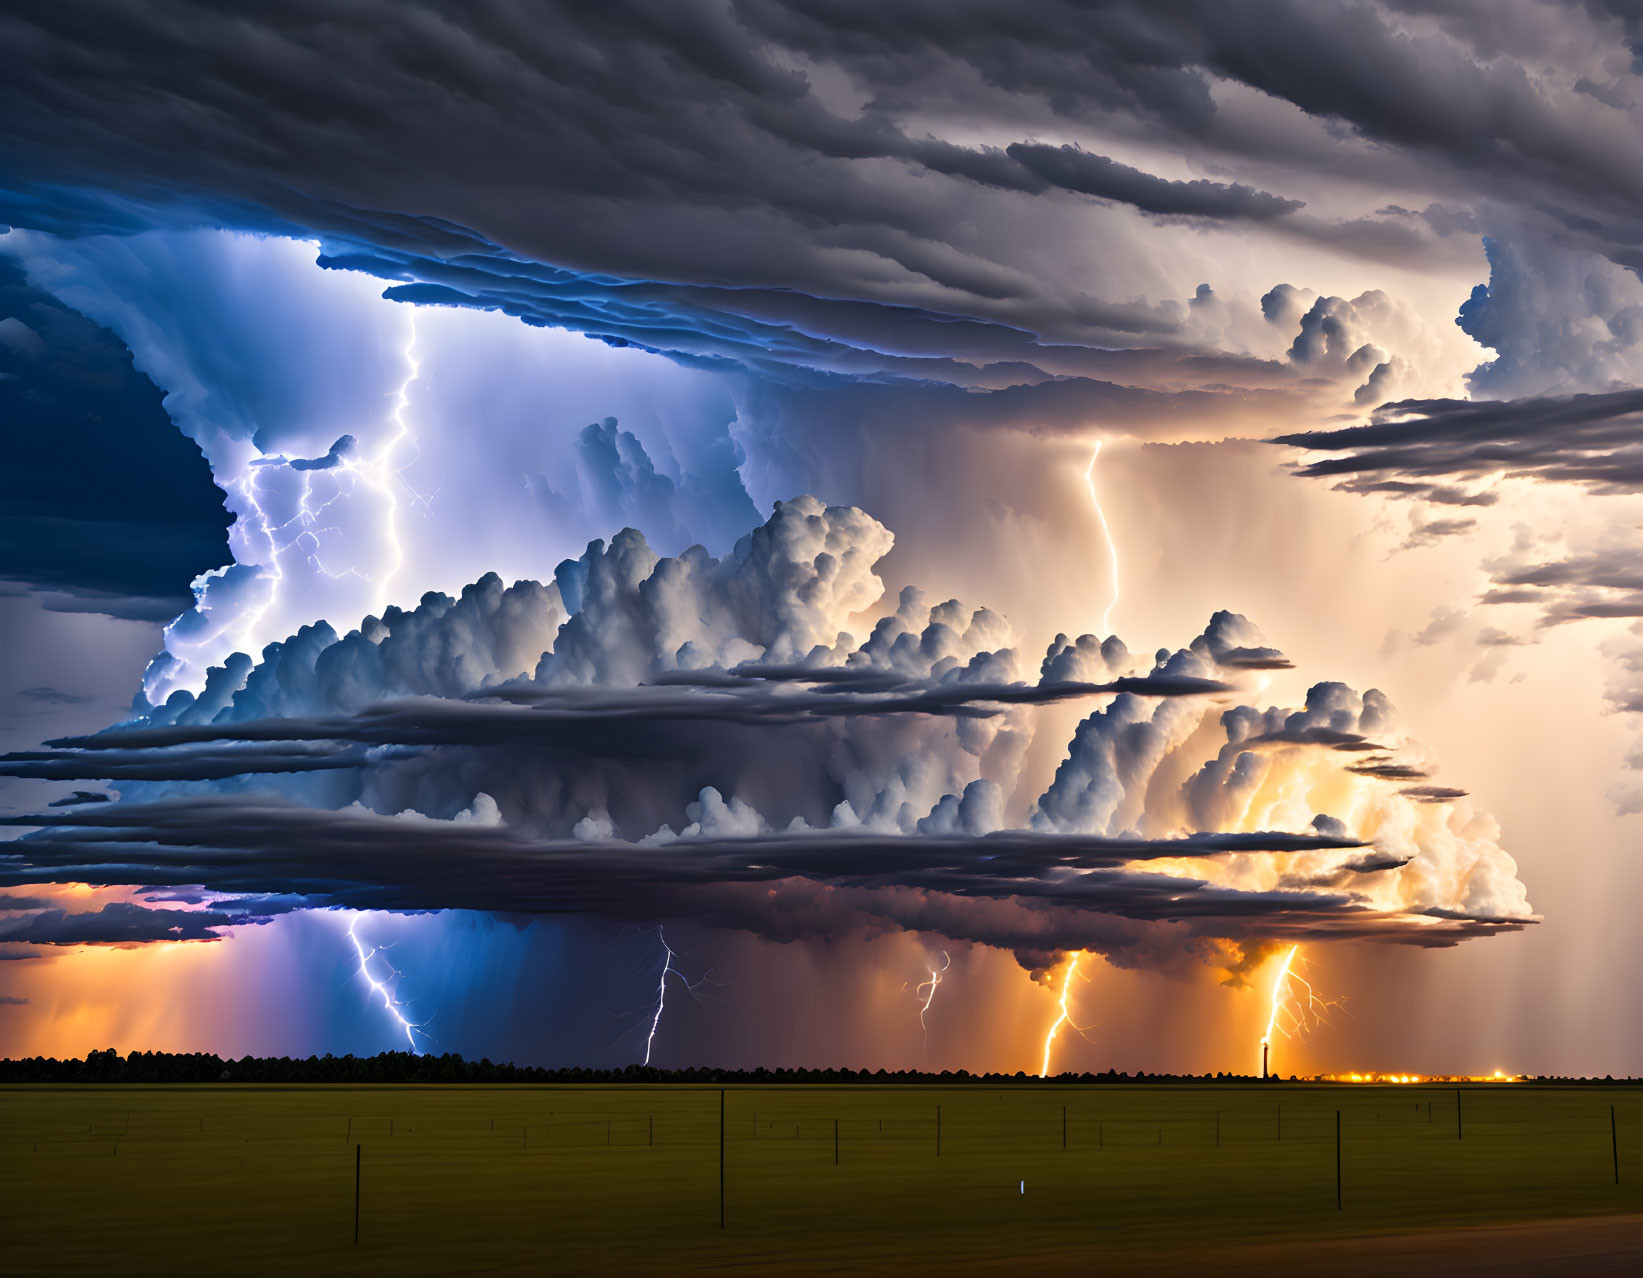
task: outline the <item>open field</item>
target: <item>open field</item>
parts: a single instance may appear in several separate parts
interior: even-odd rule
[[[720,1229],[720,1089],[680,1085],[539,1087],[15,1086],[0,1088],[0,1173],[5,1273],[176,1273],[179,1257],[248,1272],[444,1273],[738,1270],[997,1272],[1195,1268],[1209,1250],[1268,1272],[1319,1267],[1339,1238],[1430,1231],[1465,1255],[1467,1226],[1643,1213],[1643,1088],[1473,1085],[1461,1093],[1463,1136],[1457,1137],[1455,1088],[1315,1085],[1033,1085],[999,1087],[890,1085],[731,1087],[724,1092],[724,1231]],[[1484,1231],[1514,1255],[1533,1245],[1507,1231]],[[1622,1184],[1615,1184],[1609,1107],[1615,1109]],[[1336,1206],[1336,1112],[1341,1126],[1341,1209]],[[1624,1249],[1639,1226],[1606,1221]],[[354,1243],[356,1156],[359,1163],[359,1244]]]

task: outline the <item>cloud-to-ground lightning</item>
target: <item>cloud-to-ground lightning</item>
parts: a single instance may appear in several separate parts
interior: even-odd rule
[[[702,1001],[698,992],[699,986],[710,978],[711,971],[692,983],[675,964],[678,956],[667,943],[663,928],[657,927],[656,933],[664,953],[664,961],[658,983],[656,1002],[647,1036],[643,1064],[650,1065],[656,1038],[664,1011],[667,988],[667,980],[670,974],[694,997]]]
[[[1269,1018],[1258,1048],[1258,1064],[1261,1077],[1268,1077],[1270,1048],[1275,1034],[1287,1039],[1306,1032],[1314,1025],[1323,1021],[1326,1013],[1338,1004],[1319,997],[1313,986],[1294,967],[1301,946],[1291,945],[1277,963],[1269,996]],[[1291,997],[1291,983],[1301,987],[1302,993]]]
[[[401,974],[390,967],[390,977],[380,981],[371,971],[371,960],[380,953],[379,947],[367,948],[356,933],[359,916],[355,915],[349,920],[348,935],[354,947],[358,961],[360,974],[375,995],[380,995],[385,1009],[404,1032],[413,1054],[421,1054],[414,1034],[422,1027],[410,1021],[403,1013],[403,1006],[394,994],[391,982]]]
[[[1112,590],[1111,595],[1102,614],[1099,628],[1102,636],[1111,632],[1111,613],[1119,601],[1120,593],[1119,560],[1116,544],[1096,489],[1093,473],[1101,452],[1101,441],[1097,441],[1085,474],[1086,483],[1108,548]]]
[[[1068,961],[1063,976],[1059,998],[1059,1015],[1049,1029],[1044,1040],[1040,1077],[1047,1077],[1049,1072],[1052,1048],[1062,1026],[1070,1023],[1070,1011],[1068,1005],[1071,983],[1076,975],[1080,963],[1084,956],[1084,951],[1072,953]]]
[[[933,1001],[937,987],[941,984],[943,975],[951,966],[950,957],[945,951],[941,954],[943,960],[941,968],[931,968],[929,980],[920,983],[915,988],[915,993],[923,993],[923,1001],[920,1007],[919,1016],[926,1044],[928,1036],[928,1029],[926,1016]]]

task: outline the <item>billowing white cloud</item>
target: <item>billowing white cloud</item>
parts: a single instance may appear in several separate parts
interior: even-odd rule
[[[624,918],[685,916],[786,937],[800,908],[806,932],[854,931],[876,920],[1016,949],[1036,966],[1048,941],[1121,951],[1131,963],[1168,948],[1134,930],[1188,916],[1191,936],[1347,935],[1440,943],[1533,918],[1494,824],[1457,790],[1438,788],[1380,692],[1316,683],[1298,710],[1240,704],[1240,691],[1290,664],[1243,616],[1221,611],[1189,645],[1136,669],[1119,641],[1057,636],[1028,684],[1002,617],[950,601],[931,606],[911,588],[858,642],[847,628],[880,598],[890,532],[865,512],[798,497],[718,559],[698,549],[663,558],[631,529],[561,565],[553,585],[483,578],[454,599],[432,595],[414,612],[389,611],[342,638],[322,623],[212,674],[200,699],[180,693],[140,723],[72,746],[81,760],[112,746],[122,767],[211,743],[245,751],[245,777],[215,785],[187,777],[122,784],[123,801],[46,817],[28,855],[85,862],[105,840],[164,848],[143,874],[155,882],[198,881],[217,891],[270,892],[281,875],[313,886],[317,903],[363,904],[355,878],[398,907],[572,908]],[[1032,704],[1072,696],[1104,699],[1081,723],[1023,829],[1005,817],[1035,725]],[[330,744],[340,751],[316,771],[292,750]],[[850,889],[834,908],[807,896],[815,884]],[[353,863],[382,839],[399,847],[392,859]],[[1047,931],[1033,916],[1058,905],[1075,912]]]

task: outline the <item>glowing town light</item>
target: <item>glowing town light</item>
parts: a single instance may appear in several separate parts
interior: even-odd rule
[[[1080,962],[1084,956],[1083,952],[1077,952],[1070,956],[1064,973],[1059,1000],[1059,1015],[1048,1031],[1044,1042],[1040,1077],[1048,1077],[1052,1048],[1061,1027],[1070,1022],[1068,1003],[1071,983],[1075,976]]]
[[[1110,615],[1120,598],[1119,563],[1117,548],[1094,484],[1093,473],[1101,451],[1101,442],[1097,440],[1086,472],[1085,479],[1108,548],[1112,586],[1112,594],[1103,612],[1099,628],[1102,636],[1110,633]]]
[[[421,1055],[413,1033],[421,1027],[414,1024],[403,1014],[402,1006],[393,993],[391,981],[401,975],[390,967],[390,979],[378,980],[371,972],[371,959],[381,951],[376,947],[367,949],[356,933],[359,916],[355,915],[349,922],[348,935],[353,944],[359,964],[360,974],[367,983],[374,994],[381,996],[385,1009],[405,1033],[412,1052]]]
[[[926,1016],[945,971],[950,967],[950,957],[944,950],[942,967],[938,969],[931,969],[930,979],[915,986],[915,992],[924,992],[924,1000],[920,1008],[919,1017],[927,1045],[928,1030]]]
[[[1487,1075],[1401,1074],[1389,1074],[1377,1072],[1358,1072],[1316,1075],[1317,1081],[1344,1083],[1389,1084],[1522,1082],[1525,1076],[1510,1074],[1501,1069]]]

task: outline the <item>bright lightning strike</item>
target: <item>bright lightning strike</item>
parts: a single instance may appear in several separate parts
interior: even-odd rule
[[[260,453],[241,463],[235,476],[221,483],[236,495],[237,520],[230,532],[236,563],[260,568],[266,583],[260,601],[240,612],[231,608],[208,634],[184,636],[168,626],[167,647],[177,644],[216,659],[214,648],[225,636],[239,651],[254,652],[261,646],[260,626],[281,598],[287,585],[286,556],[296,553],[314,573],[333,581],[351,578],[371,585],[370,611],[380,613],[392,601],[391,588],[407,557],[400,535],[401,486],[410,494],[412,506],[427,511],[433,495],[419,493],[404,477],[422,456],[408,417],[412,387],[422,375],[415,307],[407,307],[407,331],[402,353],[405,374],[392,396],[383,437],[373,450],[348,447],[331,467],[303,469],[295,514],[283,520],[271,510],[278,498],[264,487],[264,478],[292,465],[285,455]],[[348,542],[343,513],[364,518],[357,499],[364,491],[373,494],[378,507],[377,538],[382,549],[375,558],[341,567],[327,564],[321,557],[322,539],[328,536]],[[198,593],[229,570],[219,569],[202,575],[194,584]],[[153,701],[163,700],[170,690],[157,684],[144,689]],[[316,501],[316,486],[322,481],[333,490],[324,500]],[[399,458],[408,443],[413,448],[408,459]]]
[[[657,933],[665,955],[665,959],[659,980],[657,1000],[654,1014],[646,1042],[646,1049],[643,1063],[647,1066],[650,1064],[655,1037],[664,1011],[668,975],[676,971],[672,965],[676,955],[667,944],[662,928],[658,928]]]
[[[402,472],[414,464],[420,451],[401,467],[392,469],[392,458],[411,433],[405,416],[410,404],[410,387],[421,375],[415,311],[413,307],[409,312],[407,341],[403,351],[407,374],[396,392],[390,417],[394,430],[373,457],[367,481],[380,492],[387,504],[386,535],[393,549],[393,559],[377,585],[377,612],[388,602],[387,588],[403,564],[404,554],[398,535],[398,498],[394,482],[404,483]],[[412,492],[426,507],[427,500]]]
[[[1116,544],[1095,487],[1093,473],[1101,452],[1101,442],[1097,440],[1086,472],[1085,479],[1108,548],[1112,591],[1111,596],[1103,612],[1100,624],[1100,631],[1103,636],[1110,633],[1111,613],[1119,601],[1120,593],[1119,562]]]
[[[923,1002],[920,1008],[919,1017],[927,1045],[928,1030],[926,1015],[933,1001],[937,987],[941,984],[944,973],[950,968],[950,956],[944,951],[942,955],[943,963],[939,969],[932,967],[929,980],[922,982],[915,987],[915,993],[923,993]]]
[[[1059,1016],[1051,1026],[1044,1041],[1040,1077],[1047,1077],[1049,1072],[1052,1048],[1062,1026],[1070,1023],[1070,1014],[1068,1000],[1072,983],[1085,952],[1076,952],[1070,956],[1063,977],[1059,999]]]
[[[369,986],[373,994],[381,996],[385,1009],[405,1033],[411,1050],[415,1054],[421,1054],[414,1035],[420,1026],[409,1021],[392,989],[392,981],[401,974],[390,967],[390,977],[386,980],[379,980],[371,971],[371,961],[380,951],[378,947],[367,948],[358,936],[356,930],[359,915],[355,915],[349,922],[348,935],[353,944],[359,964],[360,974]]]
[[[1283,955],[1276,968],[1269,996],[1269,1020],[1259,1044],[1259,1068],[1261,1078],[1269,1076],[1269,1054],[1274,1035],[1280,1035],[1287,1039],[1306,1033],[1313,1025],[1325,1022],[1326,1014],[1339,1004],[1321,998],[1310,983],[1294,968],[1300,945],[1292,945]],[[1292,985],[1300,987],[1298,992],[1292,992]]]
[[[664,953],[664,961],[658,983],[656,1003],[647,1037],[643,1064],[648,1066],[651,1061],[655,1038],[664,1012],[668,977],[672,974],[684,986],[685,990],[699,1001],[703,1001],[698,991],[699,986],[711,978],[711,971],[695,982],[691,982],[675,964],[677,956],[666,941],[663,929],[658,927],[656,932]]]

